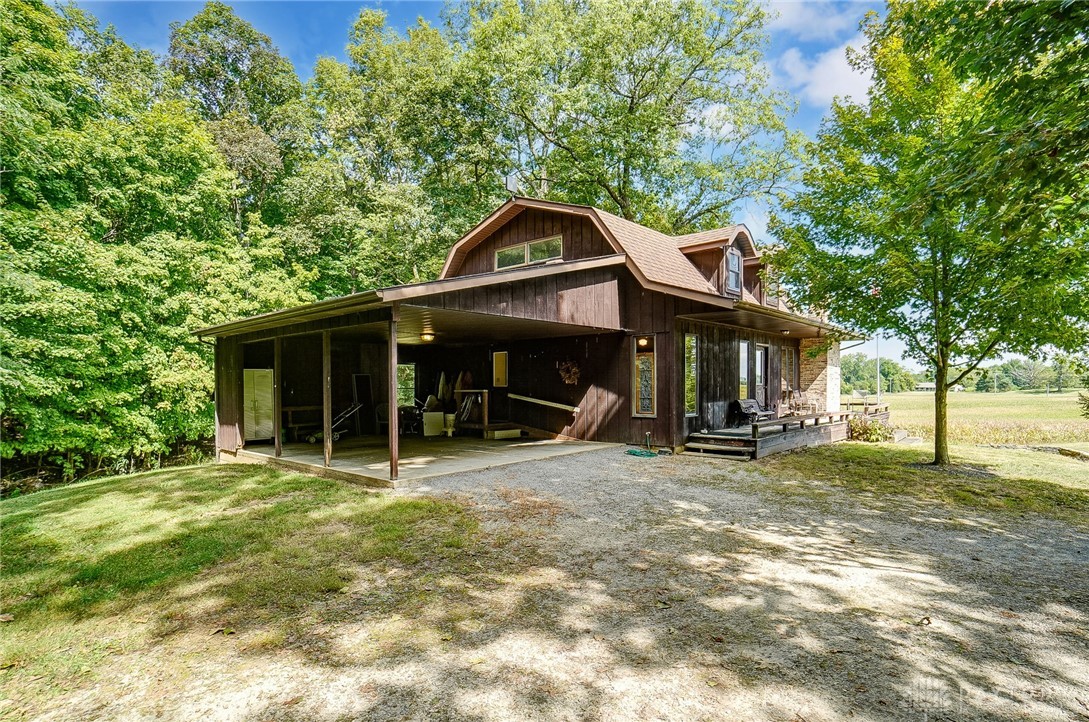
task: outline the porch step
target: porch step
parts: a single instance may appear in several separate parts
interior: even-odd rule
[[[754,450],[752,447],[748,447],[710,443],[691,442],[684,444],[685,451],[690,451],[700,453],[705,453],[709,452],[717,454],[727,458],[731,458],[742,461],[746,461],[751,460]]]
[[[695,443],[713,445],[723,447],[728,447],[741,448],[739,447],[751,448],[755,446],[755,440],[747,436],[729,436],[710,434],[704,434],[696,433],[689,436],[689,443]]]

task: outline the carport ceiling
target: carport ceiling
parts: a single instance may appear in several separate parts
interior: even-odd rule
[[[398,326],[398,344],[403,345],[416,345],[431,344],[454,345],[485,343],[544,338],[549,338],[619,332],[615,329],[605,329],[578,325],[436,308],[401,305]],[[333,331],[334,338],[352,337],[367,341],[384,341],[386,337],[386,322],[379,322],[361,326]],[[423,333],[434,333],[434,341],[426,342],[420,338]]]

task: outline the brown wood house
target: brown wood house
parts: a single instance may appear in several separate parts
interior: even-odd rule
[[[400,415],[387,410],[433,396],[430,408],[455,415],[460,432],[502,437],[506,432],[681,449],[699,435],[732,428],[731,402],[755,398],[775,417],[786,416],[789,402],[801,390],[815,412],[839,411],[838,346],[826,337],[837,329],[822,320],[791,311],[764,279],[762,258],[744,225],[672,237],[595,208],[517,197],[503,204],[453,246],[437,281],[368,291],[202,329],[196,334],[215,339],[215,393],[218,455],[226,461],[250,444],[273,445],[280,456],[282,439],[321,438],[328,467],[341,427],[354,435],[383,434],[388,440],[391,479],[397,479]]]

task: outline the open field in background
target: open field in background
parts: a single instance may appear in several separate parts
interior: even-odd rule
[[[1078,390],[1068,390],[1061,393],[1046,393],[1042,391],[991,393],[965,392],[949,394],[949,434],[951,443],[980,444],[1028,444],[1081,443],[1089,446],[1089,420],[1080,415],[1077,403]],[[883,400],[890,404],[892,426],[907,430],[911,435],[933,438],[934,396],[926,391],[883,395]]]

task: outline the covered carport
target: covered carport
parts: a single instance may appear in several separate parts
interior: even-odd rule
[[[368,484],[393,485],[401,478],[412,479],[583,450],[587,442],[525,431],[538,438],[499,441],[466,437],[466,423],[454,439],[402,437],[399,426],[399,405],[398,367],[412,363],[422,376],[413,389],[426,398],[439,369],[469,369],[476,380],[465,391],[479,391],[484,400],[482,436],[502,421],[500,410],[513,403],[546,407],[552,412],[574,416],[581,412],[577,405],[519,395],[493,386],[492,350],[521,342],[549,344],[551,340],[604,335],[621,336],[618,322],[602,327],[527,317],[524,307],[517,316],[446,307],[461,303],[443,294],[466,284],[462,281],[446,281],[364,293],[201,330],[198,334],[216,338],[216,440],[220,460],[271,463],[330,476],[354,476]],[[254,415],[243,405],[243,374],[253,364],[271,371],[271,425],[259,440],[253,438]],[[370,397],[350,424],[355,432],[350,438],[335,440],[334,420],[347,404],[362,402],[358,376],[366,376]],[[386,404],[385,439],[379,438],[374,408]],[[488,302],[487,307],[510,312],[510,306]],[[320,445],[306,444],[307,436],[319,439]],[[556,374],[555,368],[532,371]]]

